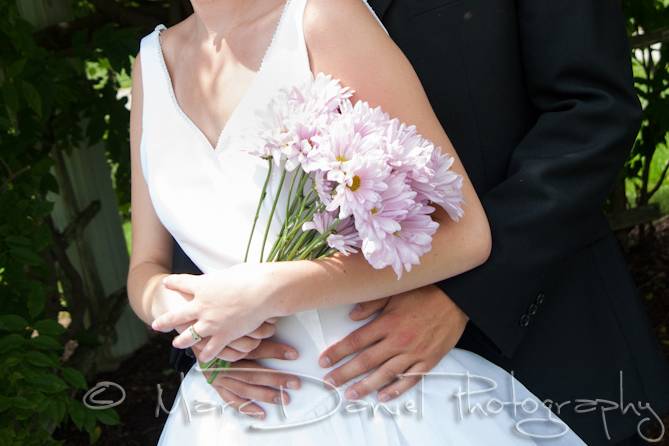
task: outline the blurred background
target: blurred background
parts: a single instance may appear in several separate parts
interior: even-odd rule
[[[154,445],[166,416],[165,410],[156,410],[161,394],[165,407],[170,408],[180,379],[167,363],[170,338],[150,333],[128,307],[125,285],[130,247],[130,175],[128,139],[130,68],[141,38],[159,23],[174,24],[191,13],[189,0],[0,0],[0,261],[0,402],[0,445]],[[624,0],[635,81],[644,110],[643,124],[604,210],[620,240],[661,344],[669,355],[669,85],[669,0]],[[119,384],[123,389],[111,385],[97,400],[125,401],[113,408],[91,411],[83,402],[104,380]]]

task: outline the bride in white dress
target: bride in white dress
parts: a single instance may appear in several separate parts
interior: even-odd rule
[[[407,291],[462,273],[484,262],[489,251],[490,233],[482,207],[411,66],[363,0],[192,0],[196,13],[176,26],[183,30],[167,47],[162,24],[143,38],[133,72],[133,98],[131,118],[133,250],[128,281],[130,303],[137,314],[149,324],[159,318],[158,328],[175,327],[182,333],[174,344],[182,348],[196,343],[184,328],[194,323],[204,338],[200,360],[211,359],[230,343],[275,320],[276,338],[297,348],[298,360],[263,359],[260,365],[302,377],[301,389],[288,391],[291,403],[275,405],[258,402],[267,416],[252,418],[226,403],[196,365],[185,376],[159,441],[159,445],[259,445],[271,441],[283,445],[521,445],[542,444],[575,446],[584,443],[525,387],[504,370],[471,352],[454,348],[409,391],[383,404],[371,395],[352,402],[343,398],[345,388],[330,388],[321,381],[327,370],[317,365],[320,352],[368,321],[353,321],[347,316],[353,304]],[[246,241],[266,172],[266,163],[240,149],[245,137],[254,134],[255,115],[280,88],[308,80],[318,71],[328,72],[356,91],[355,99],[364,99],[412,125],[456,158],[454,169],[464,176],[465,217],[457,224],[435,214],[442,224],[420,266],[397,281],[391,269],[374,270],[358,255],[314,261],[266,263],[242,263]],[[160,282],[170,272],[171,234],[204,274],[189,292],[171,291]],[[214,45],[223,62],[168,69],[167,59],[178,65],[182,54]],[[222,38],[208,11],[224,8],[235,13],[237,25]],[[194,301],[208,301],[207,312],[189,315],[192,320],[165,319],[166,312],[187,308]],[[285,206],[278,205],[270,235],[277,234]],[[265,200],[259,219],[259,228],[267,222],[271,200]],[[200,93],[202,84],[214,78],[205,88],[216,93],[217,99]],[[264,20],[250,20],[249,13],[265,9]],[[260,251],[260,236],[251,245],[251,259]],[[276,193],[277,177],[271,179],[269,193]]]

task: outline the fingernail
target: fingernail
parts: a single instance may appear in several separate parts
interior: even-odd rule
[[[319,359],[319,365],[324,368],[326,368],[330,366],[331,364],[331,360],[328,356],[324,356]]]
[[[351,315],[361,310],[362,308],[363,307],[359,304],[355,304],[355,305],[351,310],[349,313],[349,315]]]
[[[294,360],[298,358],[298,352],[289,350],[284,353],[284,355],[285,359]]]
[[[380,394],[378,396],[379,401],[384,402],[389,400],[390,398],[388,394],[384,393]]]
[[[328,377],[324,379],[325,384],[326,383],[330,385],[328,386],[326,384],[326,387],[330,387],[330,386],[335,387],[336,385],[334,379],[332,377]]]
[[[289,380],[287,383],[287,387],[290,389],[298,389],[300,385],[299,381],[295,380]]]
[[[354,400],[358,398],[359,396],[358,392],[355,390],[351,388],[350,388],[346,391],[346,395],[347,399],[352,400]]]

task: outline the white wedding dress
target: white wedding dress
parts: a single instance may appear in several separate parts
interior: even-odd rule
[[[405,394],[384,404],[379,403],[374,393],[354,405],[343,397],[345,388],[328,389],[319,381],[327,371],[317,365],[319,353],[364,323],[351,321],[348,316],[350,306],[307,311],[279,320],[276,338],[294,346],[300,353],[299,360],[260,360],[263,365],[302,376],[302,388],[288,391],[292,401],[285,406],[260,403],[268,415],[263,421],[249,417],[226,405],[195,364],[185,377],[160,437],[159,446],[265,445],[270,442],[284,446],[317,444],[321,446],[392,445],[556,445],[575,446],[585,444],[525,387],[504,370],[471,352],[454,349],[417,385]],[[144,97],[141,148],[141,169],[148,185],[153,206],[160,220],[198,267],[205,273],[226,268],[242,261],[248,235],[267,168],[267,163],[240,150],[240,142],[253,131],[254,110],[262,108],[279,88],[306,80],[312,76],[301,23],[306,0],[288,0],[257,75],[213,146],[179,106],[163,56],[159,34],[165,27],[161,24],[141,40],[142,73]],[[272,200],[265,200],[258,225],[264,229]],[[277,234],[285,206],[278,205],[272,233]],[[257,258],[261,237],[254,237],[250,259]],[[270,183],[270,194],[274,194],[278,183],[276,176]]]

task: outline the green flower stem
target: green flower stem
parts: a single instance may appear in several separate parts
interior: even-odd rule
[[[244,262],[247,261],[250,248],[256,225],[258,220],[261,207],[264,200],[266,196],[267,188],[272,172],[272,167],[273,165],[271,157],[268,161],[268,171],[261,193],[256,211],[253,222],[250,234],[248,240],[245,254],[244,258]]]
[[[290,218],[294,217],[294,212],[297,204],[301,203],[304,198],[304,194],[303,192],[304,186],[304,182],[307,175],[304,171],[301,170],[293,176],[289,193],[288,200],[287,198],[286,215],[287,217],[286,222],[289,222]],[[299,176],[299,180],[297,181],[297,185],[295,188],[295,181]],[[295,191],[293,194],[293,190]]]
[[[212,384],[221,369],[225,369],[229,368],[230,364],[228,361],[219,358],[215,358],[207,363],[199,363],[201,369],[205,370],[209,370],[211,368],[216,368],[207,380],[209,384]]]
[[[276,240],[268,256],[267,261],[273,261],[278,258],[279,258],[286,245],[290,243],[297,231],[296,228],[300,228],[304,222],[306,218],[299,219],[299,215],[294,214],[294,209],[295,205],[303,201],[296,199],[291,208]]]
[[[305,247],[297,253],[296,260],[305,260],[310,257],[313,253],[318,251],[326,245],[326,240],[323,236],[331,235],[327,232],[314,239]]]
[[[290,241],[290,237],[286,234],[291,233],[294,226],[293,220],[298,217],[293,214],[295,206],[303,200],[302,193],[300,192],[303,188],[304,178],[307,174],[300,170],[299,174],[301,177],[298,186],[298,193],[297,191],[293,197],[292,194],[295,180],[298,175],[297,172],[292,178],[287,201],[286,212],[286,216],[281,229],[271,249],[266,261],[274,261],[282,250],[286,243]]]
[[[275,241],[266,260],[271,262],[273,261],[277,253],[281,248],[285,242],[286,238],[286,232],[291,228],[290,224],[291,218],[286,218],[286,219],[280,231],[278,236]]]
[[[272,223],[273,218],[282,189],[286,174],[285,168],[282,172],[278,187],[277,188],[277,192],[274,198],[271,210],[268,219],[262,243],[260,257],[260,262],[263,262],[264,252],[265,247],[266,243]]]
[[[305,231],[298,237],[297,237],[295,242],[291,249],[287,253],[282,259],[289,261],[294,259],[297,252],[301,250],[305,242],[307,242],[309,237],[313,237],[315,231]]]
[[[323,253],[316,257],[317,259],[329,257],[333,255],[338,252],[337,249],[333,248],[328,248],[328,249],[323,252]]]
[[[304,223],[312,219],[314,214],[317,210],[317,206],[312,206],[313,202],[310,203],[306,213],[300,217],[297,217],[305,212],[302,208],[300,214],[296,215],[289,231],[285,238],[285,242],[282,245],[280,250],[276,254],[275,258],[279,260],[286,260],[285,256],[292,248],[299,239],[299,234]]]
[[[334,232],[340,221],[337,217],[324,233],[320,235],[316,238],[304,248],[298,252],[297,259],[300,260],[304,260],[316,253],[325,246],[327,246],[327,238]]]

